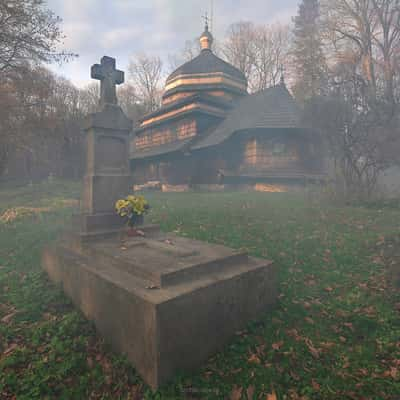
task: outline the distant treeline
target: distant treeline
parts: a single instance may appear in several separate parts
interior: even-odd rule
[[[347,195],[368,196],[374,193],[378,177],[383,170],[399,162],[400,146],[399,115],[400,91],[400,0],[301,0],[298,11],[290,24],[255,24],[250,21],[241,21],[230,25],[224,38],[215,38],[213,51],[241,70],[248,77],[249,91],[254,92],[279,83],[284,76],[286,84],[294,95],[303,111],[304,125],[323,138],[326,145],[326,151],[335,166],[336,181]],[[42,66],[44,62],[67,61],[76,55],[58,51],[63,35],[60,29],[60,19],[53,14],[42,0],[12,0],[0,3],[0,37],[0,176],[27,179],[45,177],[51,174],[63,177],[80,177],[83,171],[84,142],[81,127],[83,117],[97,108],[98,87],[95,82],[81,90],[65,79],[56,76]],[[155,56],[141,53],[133,56],[127,70],[127,81],[118,92],[120,104],[136,125],[140,116],[159,107],[166,76],[182,63],[195,57],[199,52],[199,41],[194,39],[186,42],[184,49],[169,57],[168,63]]]

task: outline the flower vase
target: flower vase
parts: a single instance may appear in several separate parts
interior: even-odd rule
[[[144,216],[142,215],[133,214],[129,221],[128,227],[128,236],[131,237],[141,236],[136,228],[137,226],[142,225],[143,225],[144,221]]]

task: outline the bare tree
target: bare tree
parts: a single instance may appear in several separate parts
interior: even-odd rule
[[[278,84],[282,72],[281,67],[287,64],[290,45],[290,34],[288,25],[275,24],[275,25],[256,27],[254,35],[254,43],[255,55],[254,59],[253,72],[249,83],[252,91],[257,91]]]
[[[88,114],[93,113],[97,110],[99,105],[100,91],[99,83],[97,81],[91,83],[84,88],[79,91],[79,107],[81,111],[82,109],[83,114]]]
[[[158,57],[153,57],[143,54],[139,54],[132,59],[128,67],[130,80],[136,88],[138,97],[144,106],[145,110],[148,112],[153,111],[158,108],[160,104],[161,92],[160,86],[162,74],[162,60]]]
[[[356,193],[360,196],[368,197],[374,192],[379,174],[393,162],[397,162],[392,149],[398,149],[400,144],[398,138],[399,109],[398,104],[399,99],[396,92],[399,72],[398,64],[399,60],[397,52],[400,47],[400,0],[324,0],[322,10],[326,49],[330,53],[329,78],[331,93],[327,99],[320,99],[320,104],[314,104],[313,118],[322,118],[321,128],[330,145],[331,154],[337,162],[348,193]],[[328,127],[328,122],[335,112],[340,121],[334,129]],[[324,104],[324,100],[328,101],[327,109],[318,111],[319,105]]]
[[[169,62],[169,70],[171,73],[180,66],[185,63],[193,59],[199,55],[201,48],[199,38],[195,38],[194,40],[187,40],[183,49],[180,53],[171,55],[168,56]]]
[[[44,121],[51,107],[46,101],[53,88],[54,80],[49,72],[39,67],[41,62],[63,61],[68,59],[74,55],[58,50],[63,41],[63,36],[60,26],[61,20],[48,9],[45,0],[0,0],[0,101],[1,107],[0,130],[0,176],[7,164],[8,157],[20,148],[24,147],[32,152],[28,145],[29,137],[34,130],[40,135],[43,130],[37,130],[38,126]]]
[[[222,46],[221,52],[227,60],[229,62],[243,72],[247,79],[251,78],[253,71],[256,57],[255,40],[255,25],[251,22],[246,22],[242,21],[231,25],[228,30],[226,38]]]
[[[400,46],[400,0],[372,0],[372,5],[376,21],[376,29],[373,36],[373,41],[380,51],[383,65],[383,73],[385,85],[384,91],[386,100],[391,104],[394,105],[395,101],[394,86],[394,78],[396,71],[396,65],[399,61],[398,57],[398,53]]]
[[[377,83],[375,67],[373,45],[376,28],[376,24],[375,13],[373,7],[372,0],[326,0],[322,5],[322,9],[324,17],[324,24],[327,30],[327,35],[331,41],[337,53],[344,51],[348,52],[352,48],[359,61],[362,72],[360,75],[365,79],[369,94],[369,100],[372,104],[376,101],[377,91]]]
[[[134,126],[138,124],[139,118],[144,115],[145,111],[143,105],[141,104],[136,92],[136,90],[134,86],[128,83],[126,83],[117,89],[118,100],[119,104],[124,111],[127,116],[133,121]]]
[[[58,51],[58,46],[62,43],[63,37],[60,27],[60,18],[55,16],[52,11],[48,10],[44,0],[0,0],[0,70],[3,74],[13,69],[25,67],[30,63],[58,61],[67,59],[72,55],[67,53]]]

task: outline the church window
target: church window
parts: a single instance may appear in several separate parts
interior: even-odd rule
[[[282,155],[286,152],[286,148],[285,144],[280,142],[277,142],[273,144],[273,148],[272,151],[274,155]]]

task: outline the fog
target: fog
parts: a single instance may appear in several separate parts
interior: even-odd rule
[[[390,399],[399,398],[400,254],[398,223],[400,215],[400,85],[400,8],[397,0],[366,1],[324,0],[236,3],[234,7],[224,1],[205,3],[168,1],[134,2],[75,2],[23,0],[0,1],[0,371],[0,399],[11,399],[288,399]]]

